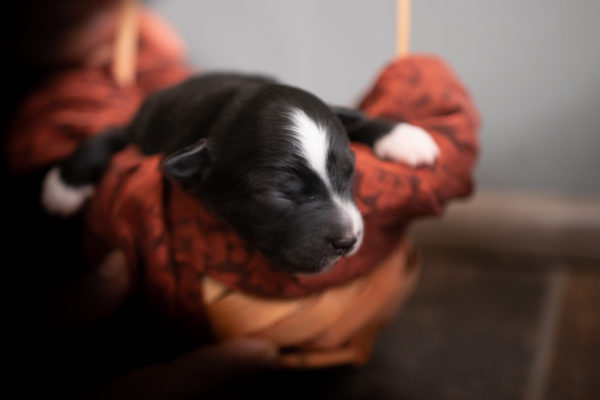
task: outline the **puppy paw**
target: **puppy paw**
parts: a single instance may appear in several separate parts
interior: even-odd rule
[[[414,167],[421,165],[426,165],[430,166],[434,164],[435,160],[439,153],[439,148],[428,132],[421,128],[407,123],[399,123],[394,127],[392,131],[377,141],[374,146],[374,152],[379,158],[396,162],[402,162]]]
[[[42,189],[42,196],[41,201],[43,206],[49,214],[61,215],[66,217],[74,214],[82,208],[86,200],[92,196],[94,192],[94,187],[90,185],[75,187],[70,186],[62,180],[59,167],[55,167],[49,171],[44,179]]]

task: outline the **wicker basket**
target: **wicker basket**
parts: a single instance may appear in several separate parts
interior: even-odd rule
[[[392,318],[398,307],[411,293],[420,269],[420,257],[409,240],[403,240],[393,253],[371,273],[342,286],[332,288],[315,295],[289,300],[277,300],[261,298],[227,290],[225,286],[210,277],[203,279],[204,298],[213,329],[217,337],[222,340],[246,336],[265,338],[279,346],[282,354],[280,360],[282,366],[296,368],[310,368],[331,366],[341,364],[364,364],[369,357],[376,333],[384,324]]]

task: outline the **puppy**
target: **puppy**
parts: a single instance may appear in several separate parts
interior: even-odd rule
[[[42,203],[50,213],[68,215],[75,213],[93,193],[94,187],[113,154],[130,144],[136,144],[144,154],[164,154],[163,169],[165,174],[233,227],[238,234],[258,249],[275,265],[291,273],[313,274],[329,270],[341,257],[353,255],[360,246],[363,236],[363,221],[353,199],[354,155],[349,146],[350,139],[370,145],[378,157],[415,166],[433,163],[439,151],[429,134],[420,128],[404,123],[397,124],[383,119],[370,119],[358,111],[329,106],[313,95],[300,89],[280,84],[267,77],[230,74],[206,74],[150,95],[127,127],[112,129],[88,139],[64,162],[50,171],[44,181]]]

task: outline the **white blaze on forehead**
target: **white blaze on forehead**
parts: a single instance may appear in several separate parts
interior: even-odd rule
[[[301,155],[307,160],[310,166],[321,178],[329,189],[331,187],[329,178],[327,172],[327,155],[329,150],[328,135],[327,130],[311,118],[302,110],[295,108],[290,112],[291,128],[297,139]]]
[[[353,254],[358,248],[362,240],[363,232],[363,221],[360,213],[355,204],[349,199],[341,198],[338,193],[334,193],[327,170],[327,157],[329,150],[328,132],[324,127],[309,117],[302,109],[295,108],[290,113],[291,126],[290,127],[296,138],[299,150],[301,156],[306,159],[309,165],[318,175],[322,180],[330,192],[335,203],[338,208],[350,221],[352,233],[357,237],[357,243],[350,254]]]

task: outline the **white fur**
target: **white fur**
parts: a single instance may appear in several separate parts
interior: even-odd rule
[[[329,145],[327,131],[315,121],[308,116],[305,112],[296,108],[291,111],[290,117],[292,124],[291,128],[295,135],[302,155],[308,162],[311,168],[318,174],[328,187],[331,187],[330,181],[327,172],[326,164]]]
[[[377,141],[374,146],[374,152],[379,158],[396,162],[402,162],[414,167],[421,165],[433,165],[439,153],[439,148],[429,133],[420,127],[405,123],[400,123],[395,126],[391,132]]]
[[[56,214],[64,216],[69,216],[75,213],[81,209],[86,200],[92,196],[94,192],[94,187],[90,185],[86,185],[81,187],[73,187],[69,186],[61,179],[59,167],[55,167],[48,172],[44,180],[42,190],[42,195],[41,202],[45,209],[51,214]]]
[[[359,210],[356,206],[352,201],[344,200],[340,199],[338,196],[334,196],[334,199],[338,206],[349,219],[351,223],[351,227],[353,235],[357,238],[357,240],[351,251],[346,255],[348,256],[353,255],[358,250],[362,243],[364,232],[364,225],[362,217]]]
[[[340,198],[338,194],[334,193],[332,188],[331,181],[327,172],[327,155],[329,151],[328,131],[311,118],[302,110],[295,108],[290,112],[291,128],[296,137],[300,153],[308,162],[309,166],[315,171],[325,184],[342,214],[346,216],[350,221],[352,232],[357,238],[356,244],[348,255],[355,253],[361,245],[363,236],[363,222],[362,217],[355,204],[351,201]]]

